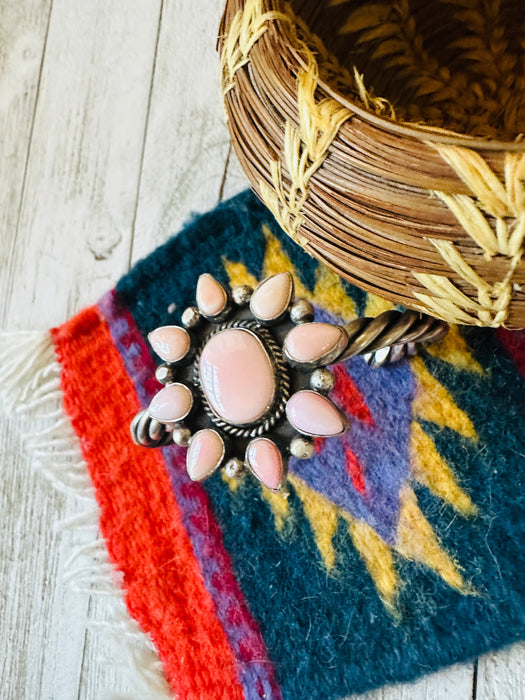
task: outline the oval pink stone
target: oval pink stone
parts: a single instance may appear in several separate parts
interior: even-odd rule
[[[312,436],[327,437],[342,434],[346,429],[346,421],[341,413],[330,400],[315,391],[303,390],[291,396],[286,407],[286,412],[288,420],[295,429],[304,434]]]
[[[279,318],[286,310],[290,304],[293,293],[294,284],[292,275],[288,272],[283,272],[272,276],[262,281],[257,287],[251,297],[250,302],[250,308],[254,316],[263,321],[270,321]]]
[[[196,291],[196,299],[198,307],[203,315],[212,317],[220,314],[226,306],[227,302],[227,295],[225,290],[219,282],[209,273],[200,274],[197,284]]]
[[[305,323],[292,328],[285,338],[284,347],[286,355],[296,362],[317,362],[325,359],[329,361],[335,359],[343,350],[347,342],[347,335],[343,328],[327,323]]]
[[[186,463],[188,474],[192,480],[199,481],[210,475],[219,467],[224,455],[224,443],[221,437],[215,430],[209,429],[204,429],[199,431],[192,437],[190,445],[187,452]]]
[[[191,391],[185,384],[175,383],[167,386],[158,392],[151,402],[148,411],[150,416],[163,423],[175,423],[181,421],[187,416],[191,409],[193,404],[193,396]]]
[[[177,326],[164,326],[155,329],[147,336],[153,349],[160,358],[166,362],[177,362],[183,359],[188,352],[190,348],[191,341],[188,333],[184,328]]]
[[[270,358],[264,346],[257,336],[248,330],[240,328],[232,328],[218,332],[207,342],[201,354],[199,364],[201,384],[207,400],[214,412],[229,423],[237,425],[251,424],[261,418],[270,407],[274,400],[276,388],[273,370]]]
[[[275,491],[280,490],[283,473],[283,463],[281,454],[274,442],[267,438],[256,438],[250,442],[247,448],[245,458],[247,463],[260,481],[269,488]]]

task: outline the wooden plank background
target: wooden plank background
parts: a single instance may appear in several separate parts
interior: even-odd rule
[[[20,0],[0,2],[0,328],[5,329],[44,329],[60,323],[105,292],[136,261],[178,229],[190,213],[205,211],[248,185],[230,150],[219,97],[215,40],[223,0]],[[0,697],[11,700],[123,697],[144,698],[129,660],[116,641],[99,629],[106,615],[105,600],[71,586],[64,576],[67,560],[75,547],[95,541],[97,530],[90,527],[74,534],[57,526],[60,520],[76,515],[80,506],[76,498],[50,490],[41,474],[32,471],[19,436],[20,424],[13,415],[0,420]],[[517,700],[523,698],[525,652],[518,646],[469,664],[455,667],[414,683],[367,694],[368,700],[471,700]]]

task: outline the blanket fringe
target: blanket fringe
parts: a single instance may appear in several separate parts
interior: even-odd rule
[[[43,473],[55,489],[83,500],[83,511],[56,523],[56,532],[80,532],[85,529],[98,532],[99,512],[86,464],[83,459],[78,438],[62,409],[61,370],[50,333],[46,332],[0,332],[0,400],[6,410],[19,415],[28,428],[39,427],[21,434],[34,466]],[[104,539],[100,536],[95,541],[76,547],[64,566],[64,583],[77,593],[104,597],[107,619],[90,621],[90,627],[111,633],[127,650],[131,665],[141,678],[145,686],[132,696],[119,693],[108,696],[115,698],[148,698],[161,700],[174,697],[165,678],[161,663],[152,642],[126,610],[121,575],[109,560]]]

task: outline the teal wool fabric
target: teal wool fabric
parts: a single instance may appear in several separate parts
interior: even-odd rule
[[[466,660],[524,637],[525,555],[524,551],[525,389],[523,374],[524,333],[454,327],[445,341],[416,358],[394,367],[373,370],[358,356],[337,369],[333,400],[347,413],[351,427],[345,436],[316,441],[316,453],[309,461],[290,460],[289,498],[269,493],[254,478],[232,483],[220,472],[198,487],[209,504],[231,562],[231,571],[262,636],[277,683],[265,695],[296,700],[329,700],[390,683],[412,679],[447,665]],[[117,284],[116,301],[129,314],[143,338],[156,326],[179,323],[182,310],[193,303],[198,275],[209,271],[225,284],[245,283],[286,268],[294,272],[297,292],[313,300],[318,320],[340,321],[387,308],[382,301],[342,281],[303,252],[283,234],[265,207],[250,193],[244,193],[189,223],[183,231],[140,263]],[[167,456],[165,465],[181,503],[194,485],[183,484],[178,457]],[[206,569],[206,554],[195,539],[205,582],[217,588],[214,572]],[[245,697],[262,697],[261,681],[244,684]]]

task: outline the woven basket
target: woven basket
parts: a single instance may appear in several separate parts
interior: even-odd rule
[[[525,231],[525,142],[519,137],[525,130],[525,0],[297,0],[290,5],[276,0],[227,0],[219,37],[224,98],[233,146],[254,188],[288,234],[305,249],[357,285],[393,301],[455,323],[516,328],[525,327],[525,266],[522,261]]]

